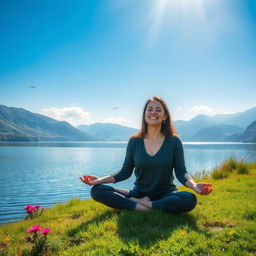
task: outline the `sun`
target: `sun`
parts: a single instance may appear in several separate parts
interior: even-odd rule
[[[151,40],[153,40],[157,37],[160,27],[163,26],[166,21],[174,22],[181,21],[183,18],[193,14],[197,16],[202,22],[205,22],[205,16],[204,5],[212,0],[155,0],[152,7],[150,17],[151,22],[150,35]]]

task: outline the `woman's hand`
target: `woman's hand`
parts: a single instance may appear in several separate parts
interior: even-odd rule
[[[99,182],[99,178],[95,176],[89,175],[85,175],[81,177],[79,177],[82,182],[86,184],[91,186],[94,185],[100,184]]]
[[[209,183],[205,183],[201,182],[200,183],[196,183],[193,187],[193,190],[199,194],[202,195],[207,195],[211,193],[213,189],[209,188],[213,185]]]

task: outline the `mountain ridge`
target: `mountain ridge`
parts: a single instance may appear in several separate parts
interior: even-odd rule
[[[58,121],[52,118],[37,113],[33,113],[23,108],[8,107],[0,104],[0,141],[100,141],[125,141],[140,130],[134,128],[112,123],[96,123],[88,125],[85,124],[74,127],[66,121]],[[256,107],[244,111],[231,114],[218,114],[213,116],[209,116],[202,114],[196,116],[188,121],[182,120],[173,121],[175,127],[180,136],[183,141],[221,141],[225,142],[238,141],[250,142],[255,141],[256,134],[254,121],[256,121]]]
[[[58,121],[54,119],[37,113],[33,113],[25,109],[21,108],[9,107],[2,105],[0,105],[0,118],[1,122],[0,131],[0,140],[3,141],[54,141],[58,140],[61,141],[68,141],[72,140],[75,141],[96,140],[93,136],[87,134],[77,129],[65,121]]]

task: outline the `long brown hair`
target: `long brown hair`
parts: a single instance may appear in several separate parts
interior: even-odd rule
[[[164,114],[167,116],[164,124],[162,121],[161,132],[162,134],[166,136],[170,136],[170,137],[175,135],[177,136],[179,135],[176,131],[173,124],[168,107],[164,100],[159,96],[155,96],[150,98],[145,102],[144,108],[142,116],[142,125],[140,131],[131,137],[138,137],[145,138],[147,131],[148,125],[145,120],[145,114],[148,103],[149,103],[156,100],[160,102],[162,105],[164,109]]]

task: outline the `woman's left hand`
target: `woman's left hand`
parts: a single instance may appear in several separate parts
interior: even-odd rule
[[[82,182],[88,185],[96,185],[95,182],[97,179],[98,181],[98,177],[90,175],[85,175],[81,177],[79,177]]]
[[[205,183],[201,182],[200,183],[196,183],[194,187],[193,188],[194,191],[201,195],[207,195],[211,193],[213,189],[209,188],[213,185],[209,183]]]

